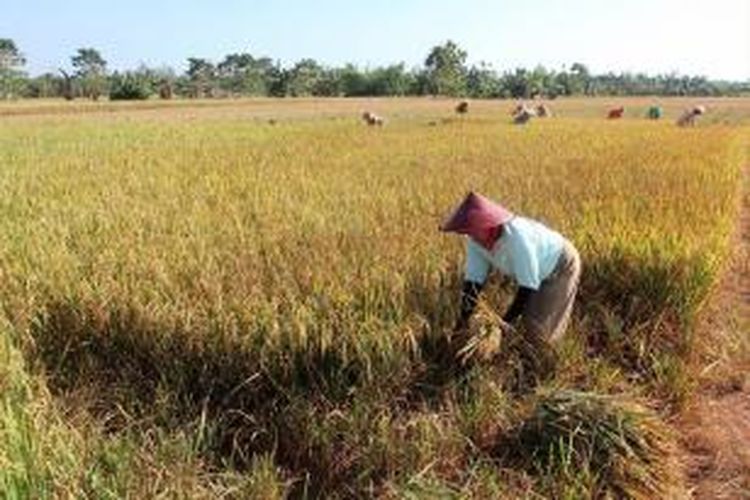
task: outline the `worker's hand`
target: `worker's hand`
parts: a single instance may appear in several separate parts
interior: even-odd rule
[[[470,336],[466,334],[459,345],[456,345],[455,356],[458,361],[463,365],[467,365],[477,358],[478,352],[479,352],[482,339],[477,336]]]
[[[459,327],[462,325],[455,325],[454,327],[445,329],[442,334],[438,338],[435,347],[435,351],[438,357],[439,362],[451,364],[456,358],[457,352],[462,348],[466,341],[468,333],[467,328]]]
[[[453,334],[458,334],[465,333],[468,328],[468,322],[466,319],[462,318],[458,318],[452,330]]]
[[[465,344],[469,334],[467,325],[457,324],[451,331],[448,336],[448,340],[450,347],[454,354]]]
[[[499,325],[504,335],[505,334],[516,334],[517,330],[515,326],[510,322],[503,320],[498,320]]]
[[[458,349],[456,353],[456,357],[461,363],[465,365],[475,361],[482,361],[486,362],[490,361],[496,357],[500,350],[501,343],[504,336],[515,332],[515,328],[510,324],[498,318],[495,318],[492,327],[485,326],[485,327],[472,328],[470,333],[467,328],[462,344]]]

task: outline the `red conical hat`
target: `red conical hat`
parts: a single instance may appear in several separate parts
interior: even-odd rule
[[[500,205],[474,192],[470,192],[462,203],[444,223],[440,226],[440,230],[447,232],[454,232],[462,234],[475,235],[483,234],[487,229],[507,223],[515,215]]]

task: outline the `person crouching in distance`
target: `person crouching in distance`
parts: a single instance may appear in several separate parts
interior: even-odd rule
[[[536,114],[539,118],[547,118],[552,117],[552,112],[550,108],[550,107],[543,103],[539,103],[535,108]]]
[[[676,123],[680,127],[694,126],[696,122],[697,117],[702,115],[706,113],[706,108],[701,105],[697,105],[690,109],[685,111],[679,118]]]
[[[362,120],[370,126],[383,126],[385,121],[383,117],[369,111],[365,111],[362,115]]]
[[[581,264],[579,253],[572,243],[557,232],[534,220],[516,215],[500,205],[475,192],[470,192],[463,201],[439,228],[442,232],[456,233],[467,236],[465,272],[460,301],[460,312],[455,327],[456,334],[465,331],[475,308],[478,297],[491,270],[495,269],[514,280],[518,286],[515,297],[502,319],[510,324],[520,317],[528,340],[535,345],[554,345],[564,334],[570,318],[581,274]]]
[[[513,119],[513,123],[519,125],[523,125],[529,122],[532,118],[536,116],[536,111],[535,109],[525,105],[522,105],[516,108],[520,110],[514,115]]]

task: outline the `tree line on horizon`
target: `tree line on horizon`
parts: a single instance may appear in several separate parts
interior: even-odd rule
[[[188,57],[186,72],[180,73],[169,67],[152,68],[143,65],[133,70],[109,72],[103,55],[95,48],[79,48],[70,59],[70,69],[59,68],[59,72],[30,76],[23,70],[27,60],[12,39],[0,38],[0,98],[63,98],[69,100],[80,98],[96,100],[104,96],[114,100],[146,99],[156,96],[162,98],[285,97],[447,96],[477,98],[555,98],[559,96],[624,96],[647,95],[676,96],[730,96],[750,93],[750,82],[714,81],[702,76],[689,76],[676,74],[648,75],[644,73],[592,74],[583,63],[575,63],[558,71],[539,66],[532,69],[520,68],[500,73],[486,63],[467,66],[468,53],[451,40],[431,48],[421,67],[407,68],[404,63],[364,69],[351,64],[338,67],[324,65],[314,59],[305,58],[287,67],[267,56],[257,57],[247,52],[228,54],[219,63],[204,58]]]

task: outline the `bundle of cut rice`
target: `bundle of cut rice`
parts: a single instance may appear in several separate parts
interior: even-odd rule
[[[504,334],[514,332],[514,328],[495,313],[487,308],[480,308],[473,316],[470,321],[463,346],[458,350],[457,355],[460,361],[464,364],[474,361],[491,361],[499,352]]]
[[[562,390],[541,394],[531,414],[520,427],[513,450],[522,457],[527,466],[539,473],[567,476],[573,471],[579,471],[593,480],[588,486],[595,498],[672,498],[678,487],[678,478],[674,455],[673,439],[668,429],[655,414],[634,401],[619,397],[567,390]]]

